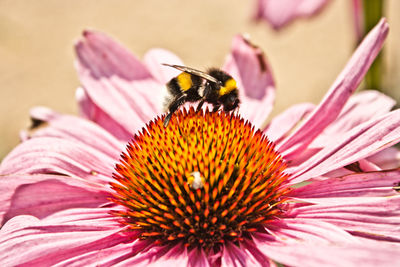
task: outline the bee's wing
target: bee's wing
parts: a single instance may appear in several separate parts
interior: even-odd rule
[[[197,76],[207,80],[215,83],[220,84],[220,81],[206,73],[192,68],[186,66],[174,65],[163,63],[163,65],[167,66],[172,67],[181,71]]]

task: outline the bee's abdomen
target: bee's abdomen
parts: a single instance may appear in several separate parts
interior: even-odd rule
[[[182,91],[178,82],[177,78],[173,78],[168,82],[166,86],[167,86],[168,90],[169,91],[171,95],[175,96],[183,94],[182,93]]]
[[[171,95],[179,95],[183,93],[187,94],[191,92],[188,91],[196,91],[200,88],[202,83],[202,79],[194,75],[184,72],[183,72],[168,82],[167,86],[170,91]]]

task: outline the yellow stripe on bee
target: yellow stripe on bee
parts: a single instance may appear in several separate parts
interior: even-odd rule
[[[237,85],[236,86],[236,81],[234,79],[230,79],[226,81],[224,86],[220,88],[219,93],[220,97],[221,96],[225,95],[236,89]]]
[[[178,83],[182,91],[186,91],[190,89],[191,88],[193,83],[192,82],[191,75],[185,72],[183,72],[177,76]]]

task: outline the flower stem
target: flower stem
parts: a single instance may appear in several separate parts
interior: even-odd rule
[[[364,29],[364,35],[370,31],[378,22],[382,16],[383,12],[384,0],[363,0]],[[373,89],[377,90],[382,91],[382,82],[383,66],[382,51],[376,58],[365,77],[366,87],[368,89]]]

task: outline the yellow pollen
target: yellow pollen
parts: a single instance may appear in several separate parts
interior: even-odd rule
[[[136,135],[123,153],[114,173],[115,182],[111,183],[114,192],[112,200],[123,207],[112,213],[122,219],[122,223],[132,230],[140,232],[140,238],[154,240],[154,244],[164,245],[170,243],[181,243],[189,248],[200,247],[207,251],[218,249],[225,242],[239,243],[281,216],[285,209],[286,196],[289,189],[286,182],[288,177],[284,172],[285,164],[271,141],[258,130],[237,115],[220,112],[196,112],[191,108],[177,111],[172,118],[168,127],[163,127],[164,115],[152,121]]]
[[[230,79],[226,81],[223,87],[220,88],[219,93],[220,96],[224,95],[229,93],[237,88],[236,81],[234,79]]]

